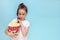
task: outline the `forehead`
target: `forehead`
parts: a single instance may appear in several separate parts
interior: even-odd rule
[[[27,12],[23,9],[19,9],[19,13],[25,13]]]

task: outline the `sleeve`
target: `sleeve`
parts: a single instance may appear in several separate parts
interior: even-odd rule
[[[10,23],[15,22],[18,20],[16,18],[12,20],[8,25],[8,27]]]
[[[25,27],[30,27],[30,22],[29,21],[25,21],[24,24]]]
[[[30,27],[30,22],[28,20],[26,23],[26,27]]]
[[[17,22],[17,18],[16,18],[11,21],[12,22]]]

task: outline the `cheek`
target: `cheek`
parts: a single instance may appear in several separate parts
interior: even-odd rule
[[[17,16],[20,17],[20,15]]]
[[[25,16],[24,14],[23,18],[27,17]]]

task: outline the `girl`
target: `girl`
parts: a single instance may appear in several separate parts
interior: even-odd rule
[[[5,32],[5,33],[11,37],[11,40],[27,40],[27,36],[30,24],[28,20],[25,19],[27,15],[27,13],[28,11],[26,6],[22,3],[20,4],[19,5],[17,11],[17,18],[14,19],[10,22],[17,22],[21,24],[21,26],[19,32],[17,34],[19,35],[16,36],[15,34],[17,33],[13,34],[13,33],[8,31],[8,27]]]

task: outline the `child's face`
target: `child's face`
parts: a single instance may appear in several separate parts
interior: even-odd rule
[[[20,20],[24,20],[25,19],[27,14],[25,10],[23,9],[19,9],[18,13],[18,17]]]

